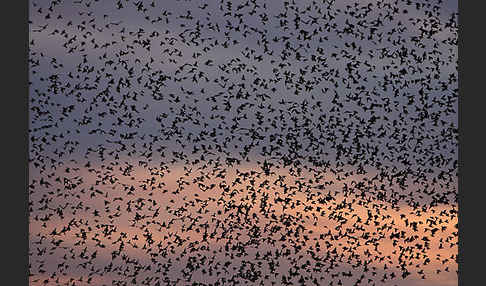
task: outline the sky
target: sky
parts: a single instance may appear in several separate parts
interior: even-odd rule
[[[457,1],[93,1],[29,1],[29,165],[30,285],[276,285],[335,285],[457,285],[457,98]]]

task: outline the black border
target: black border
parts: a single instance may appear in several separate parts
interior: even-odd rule
[[[481,20],[484,18],[484,10],[471,4],[481,3],[481,1],[458,0],[459,8],[459,40],[458,45],[459,63],[458,67],[459,81],[459,203],[458,226],[459,230],[458,275],[459,285],[485,285],[484,258],[483,251],[485,240],[483,234],[485,205],[482,196],[484,192],[484,177],[482,155],[479,151],[483,149],[485,145],[482,137],[485,111],[485,106],[477,99],[481,99],[484,88],[484,54],[485,50],[482,41],[484,37],[484,26]]]
[[[3,147],[2,170],[3,183],[1,188],[2,194],[2,228],[0,232],[2,239],[2,276],[0,280],[1,285],[28,285],[28,266],[29,262],[28,249],[28,194],[27,190],[28,180],[28,36],[28,10],[29,0],[25,1],[3,1],[1,5],[3,14],[1,44],[3,53],[2,70],[2,117],[3,127],[1,139]]]

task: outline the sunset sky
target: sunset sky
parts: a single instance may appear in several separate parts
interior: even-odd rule
[[[29,145],[29,280],[32,285],[357,285],[457,285],[457,1],[85,1],[30,1],[29,12]]]

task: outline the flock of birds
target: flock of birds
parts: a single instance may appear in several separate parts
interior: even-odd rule
[[[266,1],[262,0],[210,1],[78,0],[30,1],[29,36],[29,208],[30,218],[29,277],[31,285],[453,285],[457,282],[457,136],[457,3],[425,0]]]

